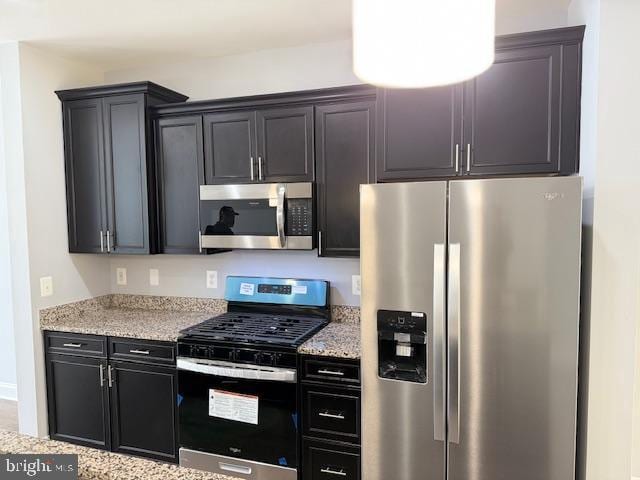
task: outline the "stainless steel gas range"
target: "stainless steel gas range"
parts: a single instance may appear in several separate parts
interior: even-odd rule
[[[226,277],[228,312],[183,331],[178,343],[178,368],[180,465],[255,480],[296,480],[299,461],[298,450],[298,430],[297,347],[325,325],[329,318],[329,285],[326,281],[244,277]]]

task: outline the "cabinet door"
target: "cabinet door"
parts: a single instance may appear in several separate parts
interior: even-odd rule
[[[109,398],[106,377],[106,360],[68,355],[48,355],[46,360],[49,428],[50,438],[102,449],[110,449]]]
[[[319,251],[320,256],[359,256],[360,233],[359,228],[359,185],[374,182],[374,144],[375,100],[318,106],[316,110],[318,227],[320,244]]]
[[[104,238],[101,233],[106,234],[105,172],[102,103],[101,99],[89,99],[66,102],[63,104],[65,157],[69,252],[74,253],[97,253],[106,252],[104,245]]]
[[[561,75],[562,45],[552,45],[521,48],[497,52],[494,66],[465,85],[465,118],[464,153],[465,173],[477,175],[555,173],[560,171]]]
[[[204,183],[204,155],[202,133],[202,119],[199,115],[176,118],[165,118],[157,121],[156,128],[158,175],[160,234],[160,252],[170,254],[190,254],[199,253],[199,186]]]
[[[205,180],[207,184],[246,183],[256,180],[258,175],[255,163],[255,111],[240,111],[240,112],[208,114],[204,116]]]
[[[105,136],[105,144],[107,175],[107,207],[110,236],[110,250],[115,253],[124,253],[141,254],[150,253],[147,162],[145,129],[145,99],[143,94],[106,97],[103,101]]]
[[[257,115],[258,129],[258,180],[270,182],[304,182],[313,181],[314,164],[313,117],[313,106],[280,108],[258,111]]]
[[[382,181],[419,179],[423,178],[456,176],[460,169],[460,152],[462,137],[462,85],[448,86],[424,89],[404,90],[383,89],[378,91],[377,120],[377,180]]]
[[[111,390],[113,445],[113,451],[173,462],[177,462],[176,427],[176,419],[175,404],[177,395],[176,374],[175,368],[154,366],[124,362],[112,362],[113,386]]]

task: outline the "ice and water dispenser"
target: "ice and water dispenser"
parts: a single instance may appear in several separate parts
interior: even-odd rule
[[[427,383],[427,317],[425,313],[399,311],[379,310],[377,316],[378,338],[378,374],[380,378],[384,378],[417,383]]]

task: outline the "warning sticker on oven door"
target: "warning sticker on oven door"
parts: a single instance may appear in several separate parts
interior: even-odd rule
[[[234,393],[220,390],[209,389],[209,416],[257,425],[258,419],[259,397]]]

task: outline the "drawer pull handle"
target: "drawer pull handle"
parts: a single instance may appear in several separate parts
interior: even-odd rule
[[[150,351],[148,350],[142,350],[132,349],[131,348],[130,353],[134,354],[149,355],[150,353]]]
[[[339,370],[335,370],[321,369],[323,370],[318,370],[318,374],[332,375],[337,376],[343,376],[345,375],[344,371]]]
[[[221,470],[236,473],[248,475],[252,474],[252,468],[247,466],[241,465],[236,465],[227,463],[219,462],[219,466]]]
[[[340,413],[334,414],[327,411],[323,412],[319,412],[318,416],[322,417],[331,418],[333,419],[344,420],[345,418],[344,414]]]
[[[80,348],[84,345],[83,344],[75,343],[67,343],[63,344],[64,347],[75,348]]]
[[[334,470],[328,467],[325,467],[320,470],[321,473],[329,474],[333,475],[342,476],[344,477],[348,475],[347,474],[343,469],[339,470]]]

